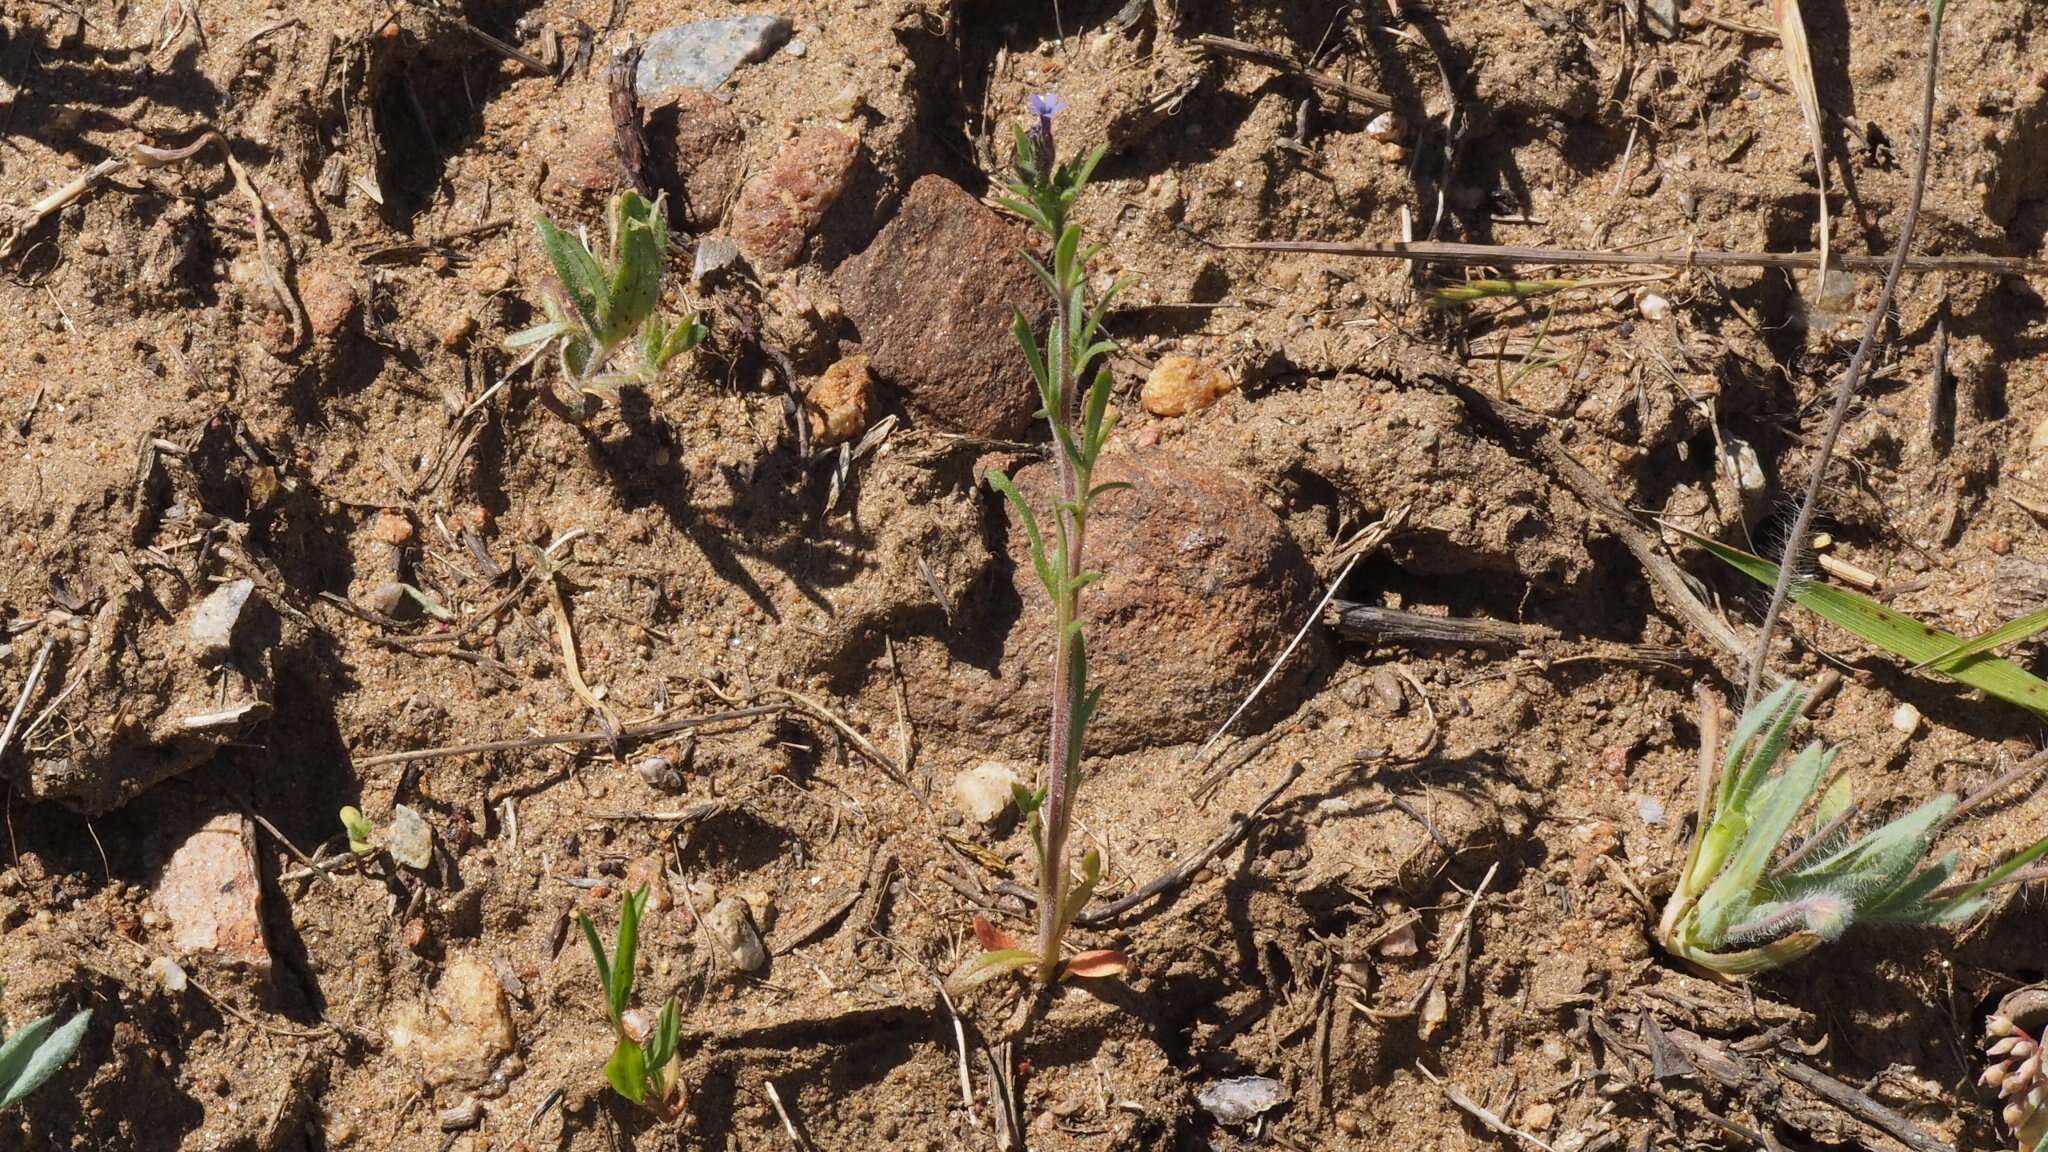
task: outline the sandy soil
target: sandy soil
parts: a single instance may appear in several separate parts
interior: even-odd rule
[[[141,1150],[763,1148],[1667,1148],[1741,1145],[1744,1130],[1796,1147],[2001,1147],[1974,1046],[1998,997],[2045,974],[2038,901],[2021,893],[1966,932],[1875,932],[1745,987],[1711,984],[1666,962],[1648,935],[1690,829],[1698,682],[1739,694],[1738,660],[1682,617],[1622,538],[1624,508],[1742,637],[1761,614],[1758,592],[1653,520],[1774,551],[1878,278],[1699,268],[1514,304],[1431,310],[1421,296],[1459,268],[1219,248],[1234,241],[1431,239],[1583,249],[1810,251],[1817,241],[1816,172],[1767,5],[1702,0],[1659,37],[1637,3],[793,0],[793,40],[707,96],[647,104],[650,179],[672,193],[671,308],[701,308],[712,338],[663,380],[576,426],[548,408],[553,376],[500,344],[536,318],[547,272],[530,224],[538,212],[594,230],[618,175],[606,65],[630,40],[736,7],[679,1],[267,6],[245,0],[19,0],[0,9],[0,203],[24,208],[86,176],[85,194],[30,226],[1,214],[0,715],[21,697],[0,866],[0,1011],[11,1026],[58,1007],[96,1011],[82,1057],[0,1128],[0,1148]],[[1076,936],[1135,958],[1127,981],[1064,990],[1021,1042],[1004,1045],[1019,986],[992,983],[949,1010],[936,981],[971,952],[975,914],[1026,931],[1027,835],[959,813],[953,779],[992,760],[1032,776],[1044,722],[1048,614],[985,471],[1044,472],[1001,316],[1031,301],[1009,226],[983,210],[1029,92],[1060,93],[1063,146],[1110,146],[1080,216],[1133,288],[1116,311],[1117,469],[1137,483],[1106,510],[1093,646],[1108,693],[1079,808],[1114,899],[1257,815],[1183,887]],[[1912,274],[1828,482],[1823,527],[1894,608],[1969,633],[2047,602],[2048,276]],[[1970,0],[1951,11],[1919,252],[2030,257],[2048,231],[2048,80],[2037,4]],[[1841,748],[1874,817],[1985,783],[2039,741],[2038,718],[1899,664],[1794,611],[1775,667],[1844,678],[1814,728]],[[1888,254],[1908,193],[1926,18],[1920,3],[1808,2],[1839,252]],[[604,1089],[609,1029],[576,912],[612,931],[622,887],[653,885],[639,1002],[682,1002],[685,1117],[659,1126]],[[1250,711],[1209,746],[1341,574],[1340,601],[1527,627],[1502,644],[1346,635],[1322,619]],[[865,355],[879,378],[860,451],[812,444],[789,397]],[[408,757],[419,751],[593,730],[564,658],[565,621],[587,679],[622,723],[736,714],[665,735]],[[2015,789],[1945,837],[1971,870],[2048,833],[2048,800]],[[428,866],[349,858],[336,812],[351,804],[387,829],[402,804],[432,832]],[[1140,385],[1178,355],[1223,374],[1231,390],[1184,417],[1148,414]],[[1286,1099],[1253,1124],[1223,1125],[1196,1098],[1221,1079],[1273,1077]],[[216,844],[221,924],[195,933],[179,845]],[[225,650],[192,639],[197,606],[242,579],[254,605]],[[1797,1077],[1803,1067],[1850,1085],[1931,1143],[1915,1145]],[[133,147],[182,148],[213,128],[266,208],[260,225],[218,148],[144,167]],[[759,235],[738,269],[692,280],[702,239]],[[1203,46],[1207,36],[1283,52],[1329,83]],[[771,959],[742,971],[729,945],[749,931]],[[426,618],[393,582],[419,587],[455,620]],[[1345,82],[1389,95],[1388,123]]]

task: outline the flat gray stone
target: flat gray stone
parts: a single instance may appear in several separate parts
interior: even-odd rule
[[[793,27],[787,17],[758,14],[700,20],[666,28],[650,37],[644,47],[635,72],[635,89],[641,100],[652,100],[682,87],[713,92],[725,83],[740,66],[765,59],[788,39]]]
[[[189,637],[194,653],[202,662],[211,663],[226,659],[231,652],[234,629],[254,590],[253,580],[245,578],[225,583],[214,589],[195,609],[189,622]]]

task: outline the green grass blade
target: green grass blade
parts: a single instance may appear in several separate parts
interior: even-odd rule
[[[1923,623],[1852,592],[1826,584],[1802,581],[1794,584],[1790,598],[1834,625],[1904,660],[1913,662],[1936,661],[1963,642],[1956,636]],[[1959,682],[2043,716],[2048,716],[2048,683],[2002,659],[1979,654],[1930,669]],[[1776,582],[1778,566],[1764,559],[1688,532],[1684,535],[1721,560],[1768,587]]]
[[[2009,859],[1944,906],[1944,912],[1970,903],[2021,869],[2048,855],[2048,837],[2044,837],[2026,849]]]
[[[1912,671],[1921,671],[1933,665],[1949,666],[2014,642],[2026,639],[2048,630],[2048,607],[2017,618],[1999,627],[1941,653],[1914,666]]]
[[[612,979],[610,963],[606,956],[601,940],[591,919],[586,914],[578,913],[579,925],[592,954],[600,977],[600,981],[606,992],[608,1012],[616,1023],[617,1013],[610,1008]]]

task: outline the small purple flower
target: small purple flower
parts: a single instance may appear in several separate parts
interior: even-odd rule
[[[1038,121],[1041,131],[1049,132],[1052,118],[1067,108],[1064,102],[1055,92],[1030,95],[1027,100],[1027,106],[1030,112]]]
[[[1036,162],[1042,172],[1048,174],[1052,171],[1055,155],[1055,147],[1052,126],[1053,117],[1066,109],[1066,104],[1055,93],[1031,94],[1027,100],[1027,109],[1036,121],[1030,131],[1030,135]]]

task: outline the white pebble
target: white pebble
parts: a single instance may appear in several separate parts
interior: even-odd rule
[[[1669,318],[1672,312],[1672,306],[1669,300],[1662,295],[1654,292],[1644,292],[1637,298],[1637,307],[1640,315],[1646,320],[1653,322],[1661,322]]]
[[[1891,723],[1894,729],[1909,736],[1917,732],[1922,720],[1922,714],[1912,703],[1902,703],[1895,710],[1892,716]]]

